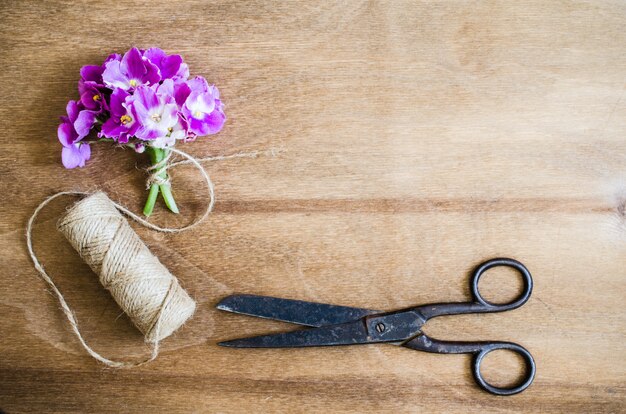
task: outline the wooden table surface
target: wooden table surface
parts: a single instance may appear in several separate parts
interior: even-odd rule
[[[0,7],[1,184],[0,225],[0,410],[7,412],[468,412],[624,412],[626,405],[626,3],[619,1],[261,2],[159,1],[3,1]],[[198,302],[197,313],[187,325],[162,343],[162,354],[152,364],[132,370],[106,369],[85,353],[27,255],[24,233],[28,217],[44,197],[63,190],[104,190],[114,199],[139,212],[144,198],[145,160],[126,150],[98,144],[86,169],[64,170],[55,131],[68,99],[75,99],[79,67],[100,62],[111,52],[123,52],[133,45],[182,53],[192,71],[219,85],[229,119],[221,134],[179,147],[197,156],[282,148],[279,156],[205,164],[215,183],[217,198],[214,214],[196,230],[168,236],[135,226],[139,234]],[[538,369],[534,385],[518,396],[497,398],[479,390],[470,376],[470,357],[428,354],[386,345],[292,350],[235,350],[216,347],[219,340],[290,329],[291,325],[223,313],[213,307],[225,295],[242,292],[382,309],[394,309],[432,301],[468,299],[468,274],[480,260],[509,255],[528,265],[536,285],[531,300],[519,310],[501,314],[441,318],[428,324],[427,333],[443,339],[509,340],[525,345],[535,357]],[[54,226],[73,199],[55,200],[36,223],[34,240],[37,253],[75,311],[87,341],[109,358],[139,359],[149,351],[136,330]],[[159,204],[153,221],[175,227],[197,218],[206,202],[201,178],[191,166],[174,170],[174,190],[184,215],[175,217]],[[484,374],[498,385],[513,381],[522,369],[519,360],[504,352],[485,361]],[[488,298],[511,298],[521,286],[510,273],[494,271],[481,286]]]

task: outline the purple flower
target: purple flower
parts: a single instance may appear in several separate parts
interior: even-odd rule
[[[103,80],[102,76],[105,69],[105,65],[109,62],[114,60],[119,61],[122,59],[121,55],[115,53],[110,55],[109,55],[102,65],[86,65],[81,68],[80,71],[81,78],[79,82],[79,90],[80,88],[80,82],[94,82],[99,85],[103,85]]]
[[[158,137],[152,141],[150,141],[150,145],[157,148],[163,148],[176,145],[176,140],[192,141],[188,139],[188,128],[186,120],[178,112],[177,117],[177,121],[172,127],[168,128],[169,133],[167,135]]]
[[[167,55],[162,49],[156,48],[150,48],[143,53],[144,58],[146,58],[152,63],[158,67],[161,79],[163,80],[167,79],[171,79],[175,82],[182,82],[186,81],[189,75],[189,70],[187,64],[184,63],[182,57],[179,55]]]
[[[111,89],[120,88],[127,90],[136,88],[142,85],[148,85],[160,82],[159,68],[147,59],[142,57],[141,52],[136,48],[132,48],[125,54],[121,60],[113,59],[106,63],[102,76],[104,84]]]
[[[85,161],[90,158],[90,149],[88,144],[78,142],[87,134],[81,135],[84,127],[84,115],[81,119],[82,114],[90,111],[81,110],[81,106],[75,101],[69,101],[66,108],[67,116],[61,117],[61,123],[58,128],[58,138],[63,146],[62,155],[62,161],[64,166],[69,169],[79,166],[81,167],[85,165]],[[80,134],[76,128],[77,123],[81,131]]]
[[[58,134],[59,140],[64,146],[68,146],[84,138],[89,132],[95,121],[95,114],[93,111],[85,110],[83,106],[75,101],[69,101],[66,107],[67,116],[62,116],[60,121],[62,121],[58,128]]]
[[[173,146],[177,140],[186,140],[188,133],[188,125],[185,119],[178,110],[177,115],[177,122],[172,126],[168,128],[168,134],[164,136],[161,136],[152,141],[150,145],[159,148],[163,148],[169,146]],[[174,91],[181,85],[179,84],[175,85],[173,79],[165,79],[160,85],[156,86],[155,92],[159,99],[169,104],[175,104]]]
[[[121,88],[117,88],[113,92],[110,98],[110,117],[102,126],[101,131],[101,135],[110,138],[117,139],[117,142],[124,143],[128,143],[130,137],[132,137],[138,129],[139,125],[133,112],[128,109],[126,105],[126,101],[130,94]]]
[[[60,117],[61,123],[58,128],[58,138],[63,146],[70,146],[79,139],[74,127],[74,123],[78,116],[80,109],[78,104],[76,101],[70,100],[66,106],[67,116]]]
[[[136,132],[136,137],[145,140],[153,140],[167,136],[172,132],[174,127],[178,122],[178,109],[173,97],[163,94],[158,94],[155,87],[139,86],[135,91],[131,98],[129,99],[130,105],[140,125]]]
[[[182,113],[188,123],[188,128],[191,133],[201,136],[205,135],[214,134],[220,131],[226,119],[226,117],[223,111],[223,106],[219,98],[219,90],[213,85],[209,85],[203,77],[198,76],[182,85],[175,91],[175,98],[178,103],[182,105]]]
[[[99,114],[108,109],[105,97],[103,93],[104,88],[102,85],[98,85],[95,81],[85,81],[79,85],[79,91],[81,94],[80,99],[81,103],[85,108],[98,114]]]

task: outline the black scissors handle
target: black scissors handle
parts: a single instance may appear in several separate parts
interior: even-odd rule
[[[442,341],[431,338],[424,334],[422,334],[402,345],[407,348],[434,353],[457,354],[468,353],[474,355],[472,363],[472,374],[477,384],[485,390],[492,394],[505,396],[520,393],[530,386],[534,379],[536,370],[535,362],[531,354],[523,347],[517,344],[508,342],[468,342]],[[523,358],[526,366],[526,370],[525,375],[521,382],[512,387],[497,387],[488,383],[481,374],[481,364],[485,356],[489,353],[496,350],[509,350],[517,353]]]
[[[508,342],[468,342],[442,341],[431,338],[422,333],[416,337],[406,342],[403,346],[413,349],[429,352],[450,354],[469,353],[474,355],[472,366],[473,375],[477,383],[485,390],[496,395],[513,395],[525,390],[533,381],[536,370],[535,362],[531,354],[522,346]],[[476,268],[470,281],[470,288],[473,298],[473,302],[445,303],[426,305],[415,308],[424,318],[424,323],[428,320],[438,316],[459,314],[501,312],[518,308],[527,302],[531,294],[533,285],[531,274],[523,264],[513,259],[503,258],[496,258],[483,263]],[[513,351],[523,357],[526,365],[526,375],[520,383],[510,388],[503,388],[494,386],[488,383],[483,377],[480,370],[482,361],[487,354],[495,350],[501,349]],[[519,272],[522,277],[524,288],[520,296],[508,303],[498,304],[485,300],[479,292],[478,284],[481,277],[487,270],[498,266],[504,266],[513,268]]]

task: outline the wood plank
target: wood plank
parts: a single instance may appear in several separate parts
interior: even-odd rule
[[[0,191],[6,196],[0,210],[0,409],[6,412],[422,412],[622,412],[626,406],[626,143],[626,5],[619,1],[460,1],[240,2],[185,0],[50,2],[6,1],[0,5],[0,116],[1,120]],[[184,328],[162,343],[162,354],[152,364],[132,370],[104,369],[83,351],[28,258],[24,240],[25,223],[38,202],[55,191],[103,189],[114,199],[139,212],[144,198],[145,160],[117,147],[95,146],[87,168],[69,171],[62,168],[55,128],[68,99],[76,99],[75,85],[81,65],[100,62],[112,51],[123,52],[131,46],[157,46],[183,55],[194,73],[218,84],[230,119],[217,137],[179,146],[197,157],[278,148],[278,156],[205,164],[216,185],[217,205],[209,219],[191,232],[166,236],[136,226],[136,230],[199,303],[197,312]],[[445,339],[518,341],[531,351],[539,367],[534,385],[520,395],[503,399],[481,392],[470,377],[469,357],[432,355],[389,346],[286,350],[235,350],[216,347],[219,340],[290,329],[290,325],[218,312],[213,306],[228,293],[245,292],[389,310],[428,302],[468,299],[468,274],[478,262],[496,256],[515,256],[532,270],[536,287],[529,303],[507,314],[442,318],[428,323],[427,334]],[[35,226],[35,248],[70,303],[90,344],[108,357],[140,358],[149,351],[139,334],[54,226],[72,199],[54,201]],[[173,172],[174,191],[184,214],[175,217],[158,205],[153,221],[175,227],[200,215],[206,201],[198,172],[186,165]],[[520,361],[500,353],[485,361],[485,375],[501,385],[516,378]],[[519,285],[509,272],[493,272],[481,286],[488,298],[513,297]]]

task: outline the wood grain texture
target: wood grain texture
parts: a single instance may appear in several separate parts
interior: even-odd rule
[[[299,2],[163,1],[3,1],[0,5],[0,142],[0,194],[0,409],[8,413],[31,412],[566,412],[624,412],[626,405],[626,4],[621,1],[397,1]],[[207,164],[219,198],[212,217],[192,232],[168,236],[137,228],[139,234],[197,300],[198,312],[185,327],[163,343],[163,353],[153,364],[133,370],[105,370],[83,351],[27,257],[24,236],[25,221],[44,196],[67,189],[103,189],[113,198],[139,212],[144,198],[144,161],[121,149],[97,145],[87,169],[64,171],[56,136],[57,120],[69,99],[75,99],[79,67],[133,46],[157,46],[184,55],[194,74],[202,74],[219,86],[230,118],[220,136],[180,147],[198,156],[275,148],[287,150],[278,157]],[[427,333],[445,339],[496,339],[520,342],[535,355],[539,372],[532,387],[520,395],[503,399],[478,391],[469,374],[469,357],[432,355],[389,346],[291,350],[237,350],[217,348],[216,341],[290,328],[284,324],[220,313],[213,306],[232,291],[262,294],[389,310],[431,301],[467,299],[468,273],[477,262],[495,256],[513,256],[528,265],[537,285],[528,305],[507,314],[445,318],[428,324]],[[35,230],[35,249],[74,309],[88,341],[105,356],[137,358],[148,353],[140,335],[55,228],[55,221],[73,200],[65,198],[45,211]],[[177,218],[159,206],[154,221],[172,226],[186,223],[203,210],[202,180],[190,166],[174,171],[175,192],[185,215]],[[506,354],[486,360],[485,375],[500,381],[511,380],[518,364]],[[516,293],[506,273],[487,278],[484,288],[488,298]]]

